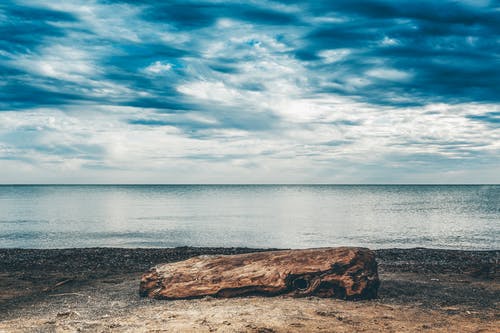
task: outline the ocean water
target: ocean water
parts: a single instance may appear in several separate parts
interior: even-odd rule
[[[117,247],[226,246],[297,248],[349,245],[376,248],[407,247],[422,247],[464,249],[499,249],[498,239],[500,228],[500,185],[447,186],[437,185],[387,185],[381,186],[341,185],[202,185],[114,186],[103,185],[99,186],[0,186],[0,248],[26,248]]]

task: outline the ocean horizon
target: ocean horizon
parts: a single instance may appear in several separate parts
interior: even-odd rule
[[[135,247],[167,247],[190,246],[280,248],[298,248],[336,246],[363,246],[373,248],[399,248],[422,247],[451,249],[486,250],[498,249],[500,210],[500,185],[493,184],[286,184],[12,184],[0,185],[0,248]]]

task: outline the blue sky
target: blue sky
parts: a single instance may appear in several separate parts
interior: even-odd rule
[[[500,183],[500,59],[499,55],[500,11],[497,1],[356,1],[158,1],[70,0],[66,1],[4,0],[0,5],[0,183]]]

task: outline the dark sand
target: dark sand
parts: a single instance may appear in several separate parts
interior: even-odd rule
[[[353,302],[321,298],[249,297],[230,299],[207,298],[185,301],[153,301],[138,297],[138,285],[141,274],[155,264],[181,260],[200,254],[233,254],[258,250],[237,248],[120,249],[108,248],[38,250],[0,249],[0,332],[192,332],[377,332],[500,332],[500,298],[499,267],[500,251],[462,251],[419,249],[393,249],[376,251],[381,284],[377,300]]]

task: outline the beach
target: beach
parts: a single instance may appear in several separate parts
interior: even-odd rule
[[[500,333],[500,78],[499,53],[500,1],[446,0],[285,1],[281,0],[224,1],[206,0],[133,1],[129,0],[0,0],[0,333],[147,332],[247,332],[251,333],[320,332],[395,332]]]
[[[468,251],[427,249],[421,248],[375,250],[381,283],[378,299],[357,302],[312,297],[298,298],[253,296],[229,299],[205,298],[191,300],[161,301],[138,297],[140,275],[156,264],[177,261],[201,254],[234,254],[263,250],[244,248],[207,248],[183,247],[158,249],[94,248],[66,249],[0,249],[0,332],[177,332],[181,331],[206,332],[370,332],[374,331],[397,332],[497,332],[500,325],[500,288],[498,268],[500,251]]]

